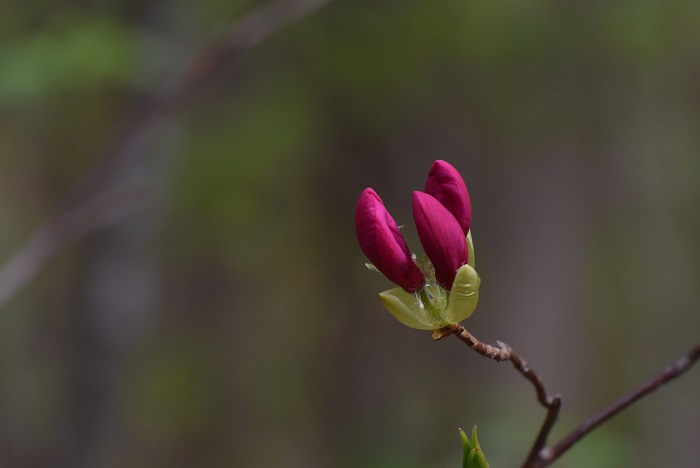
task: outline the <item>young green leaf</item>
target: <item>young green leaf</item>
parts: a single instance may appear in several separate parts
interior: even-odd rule
[[[474,447],[471,451],[468,457],[467,461],[466,468],[489,468],[489,465],[482,451],[478,448]]]
[[[465,467],[468,468],[489,468],[489,465],[486,459],[484,454],[481,449],[478,439],[477,433],[477,429],[478,425],[475,423],[472,433],[472,438],[471,442],[472,448],[467,458],[467,461]]]
[[[462,440],[463,446],[463,468],[468,468],[468,458],[469,454],[472,449],[469,439],[465,432],[459,427],[459,432]]]

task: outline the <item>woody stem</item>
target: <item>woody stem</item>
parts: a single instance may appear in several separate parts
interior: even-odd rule
[[[586,420],[544,454],[543,461],[548,465],[557,459],[590,432],[640,399],[656,390],[666,383],[681,376],[700,359],[700,342],[687,353],[670,365],[638,387],[614,401],[595,415]]]
[[[544,468],[552,463],[590,432],[640,399],[656,390],[666,383],[681,376],[700,359],[700,344],[696,344],[690,351],[638,387],[614,401],[600,412],[589,418],[550,448],[546,448],[547,438],[557,420],[561,405],[561,395],[549,396],[540,377],[530,368],[525,360],[512,350],[510,346],[497,340],[492,346],[479,341],[460,324],[456,324],[433,331],[433,338],[437,340],[453,334],[481,355],[500,362],[509,360],[518,371],[534,386],[538,400],[547,410],[547,414],[533,445],[522,468]]]
[[[549,396],[540,377],[527,363],[521,356],[514,352],[510,346],[503,342],[497,341],[492,345],[486,344],[478,340],[461,324],[456,324],[449,329],[445,329],[442,335],[438,334],[433,336],[440,338],[452,333],[474,350],[483,356],[498,361],[510,361],[515,368],[520,373],[534,386],[538,402],[547,409],[547,414],[525,462],[522,468],[535,468],[540,466],[543,459],[543,452],[550,432],[558,417],[561,405],[561,395]]]

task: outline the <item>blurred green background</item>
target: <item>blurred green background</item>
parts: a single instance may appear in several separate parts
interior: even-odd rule
[[[139,212],[62,249],[29,285],[0,310],[0,465],[15,467],[458,467],[461,454],[457,428],[479,423],[480,440],[493,468],[519,466],[545,415],[528,383],[508,365],[485,360],[454,339],[432,342],[429,333],[404,328],[382,309],[376,293],[392,285],[366,268],[354,234],[354,205],[363,187],[378,190],[415,252],[421,253],[411,217],[411,191],[421,189],[432,160],[445,158],[463,173],[473,202],[477,268],[482,278],[480,306],[466,324],[478,338],[507,341],[541,373],[550,392],[565,395],[555,438],[689,349],[700,334],[700,183],[700,3],[691,0],[545,1],[496,0],[384,1],[337,0],[309,17],[292,23],[230,64],[176,108],[170,109],[142,133],[125,162],[100,183],[104,188],[129,184],[147,193]],[[225,35],[233,22],[262,1],[38,1],[0,0],[0,261],[4,262],[74,191],[73,187],[106,150],[140,102],[160,92],[191,51]],[[592,434],[555,464],[560,467],[695,466],[700,458],[700,371],[695,369]]]

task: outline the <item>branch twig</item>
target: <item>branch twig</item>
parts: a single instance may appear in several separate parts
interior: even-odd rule
[[[637,388],[616,400],[598,413],[585,421],[551,448],[546,447],[547,438],[558,418],[561,405],[561,396],[557,394],[553,398],[548,395],[541,379],[527,364],[525,360],[516,353],[505,343],[497,341],[492,346],[479,341],[460,324],[456,324],[434,331],[432,336],[435,341],[453,334],[483,356],[499,361],[509,360],[522,375],[534,385],[538,400],[547,410],[547,414],[540,430],[522,468],[544,468],[552,463],[590,432],[640,399],[672,380],[682,375],[700,359],[700,344],[695,345],[690,351],[675,362]]]
[[[125,119],[123,128],[99,156],[85,174],[75,185],[63,205],[41,225],[31,235],[0,268],[0,309],[38,274],[46,263],[66,244],[121,219],[130,213],[129,209],[117,208],[113,214],[96,212],[96,207],[115,206],[113,198],[116,191],[105,187],[120,185],[113,180],[121,167],[143,155],[141,148],[144,138],[155,125],[204,86],[216,74],[234,59],[290,23],[312,14],[332,0],[276,0],[253,10],[238,20],[223,39],[215,43],[198,49],[171,74],[172,78],[151,96],[144,98]],[[130,200],[122,200],[127,207]]]
[[[537,467],[551,430],[558,417],[561,405],[561,396],[557,394],[553,397],[549,396],[541,379],[533,369],[529,367],[526,361],[504,342],[496,341],[493,346],[481,342],[472,335],[460,323],[446,328],[443,332],[434,334],[432,338],[441,338],[451,333],[456,335],[459,339],[483,356],[499,361],[509,360],[518,372],[534,385],[538,402],[548,411],[545,420],[522,468],[533,468]]]
[[[545,460],[547,465],[553,462],[590,432],[640,399],[672,380],[681,376],[700,359],[700,344],[696,344],[688,353],[679,358],[676,362],[669,366],[637,388],[619,398],[595,415],[585,421],[560,441],[545,454]]]
[[[19,291],[28,284],[61,247],[90,233],[122,220],[143,209],[147,202],[144,191],[138,187],[124,187],[103,192],[67,210],[56,217],[48,220],[41,228],[37,229],[25,243],[13,254],[0,271],[0,309]]]

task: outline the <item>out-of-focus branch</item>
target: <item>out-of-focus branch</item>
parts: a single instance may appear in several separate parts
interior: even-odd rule
[[[19,291],[28,284],[61,247],[90,233],[122,220],[143,209],[146,205],[144,190],[137,187],[124,187],[103,192],[61,213],[56,217],[50,219],[40,228],[13,254],[0,271],[0,309]]]
[[[505,343],[498,341],[491,346],[478,340],[459,323],[436,330],[431,334],[435,341],[453,334],[481,355],[497,361],[510,361],[517,370],[534,385],[538,400],[547,410],[547,414],[534,443],[522,467],[527,468],[542,468],[550,465],[563,454],[590,432],[640,399],[656,390],[666,383],[682,375],[700,359],[700,344],[696,344],[691,350],[672,364],[637,388],[616,400],[598,413],[585,421],[551,448],[546,447],[547,439],[558,417],[561,406],[561,395],[549,396],[540,377],[529,367],[524,359],[517,354]]]
[[[88,192],[98,190],[121,167],[133,161],[138,155],[144,136],[148,134],[155,124],[175,111],[209,83],[210,79],[240,56],[290,23],[310,15],[332,1],[330,0],[277,0],[259,7],[244,15],[233,24],[226,35],[218,40],[198,47],[170,74],[168,79],[152,94],[140,100],[125,118],[121,129],[79,183],[75,186],[69,201],[85,197]]]
[[[194,51],[153,95],[143,99],[125,119],[121,130],[76,184],[61,208],[43,223],[15,253],[0,267],[0,309],[19,291],[31,281],[41,269],[64,245],[121,219],[134,212],[143,203],[131,199],[134,190],[104,189],[120,185],[112,180],[121,168],[137,159],[144,139],[158,122],[166,117],[198,91],[219,71],[237,57],[290,23],[310,15],[332,0],[278,0],[254,9],[234,23],[225,38]]]
[[[689,352],[682,356],[678,360],[644,383],[640,386],[614,401],[595,415],[585,421],[550,449],[545,450],[542,457],[546,463],[544,466],[549,465],[590,432],[640,399],[658,389],[663,385],[672,380],[681,376],[700,359],[700,343],[697,343]]]

